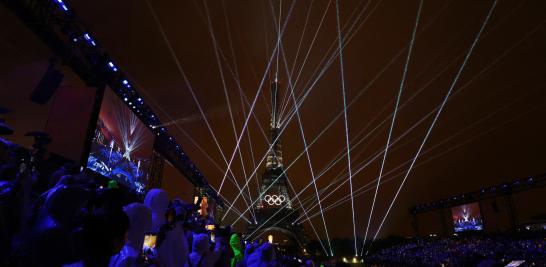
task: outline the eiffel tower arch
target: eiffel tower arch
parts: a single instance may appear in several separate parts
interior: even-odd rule
[[[257,204],[254,208],[254,212],[256,216],[256,222],[247,224],[245,235],[246,241],[251,241],[260,238],[266,240],[269,235],[273,235],[273,242],[282,247],[282,240],[278,243],[274,240],[280,240],[274,236],[280,234],[290,239],[295,246],[299,248],[305,247],[308,242],[307,236],[302,224],[292,224],[299,216],[299,212],[294,209],[290,193],[288,189],[289,182],[283,166],[282,149],[280,137],[281,126],[278,116],[278,105],[277,100],[280,88],[279,84],[276,80],[271,86],[272,106],[272,114],[270,128],[270,139],[271,148],[268,152],[265,170],[261,177],[259,200]]]

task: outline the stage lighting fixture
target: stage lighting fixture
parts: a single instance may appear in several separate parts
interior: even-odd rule
[[[63,0],[58,0],[56,1],[61,8],[65,11],[68,11],[68,9],[66,5],[64,4]]]
[[[112,62],[108,62],[109,67],[115,72],[117,72],[118,69],[117,68]]]
[[[124,85],[128,85],[128,81],[126,80],[122,80],[122,82]]]
[[[92,39],[88,33],[86,33],[85,32],[84,37],[91,45],[96,46],[96,44],[93,39]]]
[[[137,101],[141,102],[143,100],[140,98],[138,98]]]

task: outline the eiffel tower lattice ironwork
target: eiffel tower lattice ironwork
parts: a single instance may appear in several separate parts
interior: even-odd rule
[[[281,140],[279,136],[281,131],[281,124],[278,115],[278,99],[280,91],[280,85],[276,80],[271,86],[271,105],[272,107],[270,129],[270,139],[271,148],[268,152],[265,170],[261,177],[260,192],[260,198],[257,204],[254,208],[257,222],[247,224],[246,231],[246,238],[251,240],[262,236],[266,233],[272,231],[280,232],[294,239],[294,243],[302,247],[309,243],[302,224],[292,224],[299,216],[299,212],[294,210],[291,197],[288,188],[288,178],[284,170],[283,163]]]

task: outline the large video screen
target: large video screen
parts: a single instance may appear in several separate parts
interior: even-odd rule
[[[451,208],[452,216],[454,227],[454,232],[458,233],[466,231],[480,231],[484,229],[483,223],[481,215],[479,203],[475,202],[458,206]]]
[[[122,101],[110,90],[106,90],[102,103],[97,123],[87,164],[87,168],[109,178],[113,179],[139,193],[144,193],[146,184],[149,178],[154,139],[154,135]]]

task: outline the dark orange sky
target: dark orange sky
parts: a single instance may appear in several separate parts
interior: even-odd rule
[[[476,47],[439,119],[398,200],[381,234],[411,234],[408,208],[416,204],[476,190],[482,187],[546,171],[545,108],[546,27],[546,2],[537,0],[517,1],[499,1]],[[342,27],[342,35],[352,37],[343,51],[347,102],[355,101],[347,111],[353,170],[357,169],[385,146],[390,123],[389,115],[393,110],[407,53],[404,49],[410,40],[417,12],[419,1],[341,1],[340,17],[342,25],[356,23],[354,28]],[[425,1],[401,100],[405,104],[399,111],[393,131],[392,141],[404,136],[390,148],[385,165],[386,179],[406,170],[408,165],[395,169],[413,157],[433,119],[428,117],[406,135],[404,133],[440,104],[493,1],[447,1]],[[206,115],[220,146],[219,150],[203,120],[190,120],[168,128],[214,187],[218,188],[227,165],[220,152],[229,160],[236,142],[208,25],[203,1],[149,0]],[[199,111],[153,18],[145,1],[79,1],[67,1],[98,41],[109,53],[164,122],[176,119],[193,118]],[[244,96],[252,103],[277,37],[272,13],[278,15],[281,1],[207,1],[215,37],[222,54],[220,58],[237,134],[241,131],[245,117],[237,83],[230,71],[236,69]],[[317,76],[315,72],[325,55],[333,55],[337,48],[335,2],[303,0],[294,4],[282,41],[289,67],[295,66],[294,81],[301,67],[302,71],[294,90],[300,97]],[[336,59],[315,84],[300,109],[306,139],[309,144],[343,109],[339,60]],[[4,75],[47,54],[42,44],[32,44],[21,40],[40,41],[23,30],[13,16],[2,16],[4,25],[15,25],[0,29],[1,51],[9,61],[1,66],[3,82],[2,96],[17,83]],[[266,131],[269,124],[269,84],[276,68],[274,63],[265,80],[265,85],[254,109],[259,125],[253,117],[249,121],[250,139],[245,135],[241,143],[243,160],[247,176],[254,168],[250,147],[256,160],[261,159],[267,148],[259,126]],[[346,147],[344,121],[341,115],[309,150],[314,173],[318,174]],[[352,237],[350,201],[325,213],[330,236]],[[289,165],[304,149],[296,117],[288,123],[282,138],[284,165]],[[400,182],[396,178],[380,188],[371,229],[376,229]],[[304,154],[287,172],[297,192],[311,182],[308,160]],[[355,198],[357,234],[364,234],[374,190]],[[378,178],[381,156],[352,178],[355,190]],[[344,157],[317,181],[318,189],[324,188],[347,170],[347,161]],[[187,182],[166,177],[166,185],[171,192],[189,192]],[[350,193],[346,183],[322,203],[327,206]],[[220,192],[232,202],[239,190],[228,180]],[[243,170],[237,154],[231,167],[239,182],[244,183]],[[278,77],[286,90],[289,81],[281,57]],[[284,23],[292,2],[285,0],[282,4],[281,18]],[[321,218],[317,216],[312,219],[320,236],[324,236]],[[254,177],[249,186],[253,199],[258,195]],[[315,196],[312,186],[302,193],[302,199]],[[327,7],[323,23],[312,48],[311,43]],[[31,55],[26,57],[11,53],[9,46]],[[247,208],[240,198],[235,205],[240,210]],[[259,176],[265,167],[263,163],[258,170]],[[31,51],[35,45],[41,52]],[[227,221],[236,219],[232,213]],[[369,137],[354,145],[369,133]],[[2,6],[2,14],[9,12]],[[289,109],[295,105],[289,100]]]

